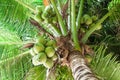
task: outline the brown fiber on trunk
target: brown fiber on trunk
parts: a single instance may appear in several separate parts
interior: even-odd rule
[[[98,80],[92,72],[90,68],[88,67],[86,62],[84,58],[80,55],[80,52],[76,51],[72,51],[71,53],[70,51],[69,58],[68,59],[70,63],[70,67],[72,71],[72,74],[74,78],[74,80]]]

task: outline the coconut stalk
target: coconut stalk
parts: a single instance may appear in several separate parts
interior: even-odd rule
[[[79,52],[80,51],[74,51],[70,53],[69,58],[68,58],[70,63],[70,67],[72,71],[72,74],[74,78],[74,80],[98,80],[95,75],[87,65],[86,61]]]
[[[83,5],[84,7],[83,3],[84,5],[84,0],[81,0],[80,2],[79,11],[77,17],[76,24],[77,22],[76,26],[77,24],[77,30],[79,30],[81,25],[80,24],[83,11]]]
[[[58,23],[59,21],[61,31],[64,37],[65,36],[67,35],[67,29],[62,18],[61,14],[59,12],[55,3],[55,0],[50,0],[51,4],[52,4],[58,18]]]
[[[71,0],[70,4],[71,2],[70,8],[71,6],[71,28],[72,38],[74,43],[75,49],[81,51],[80,44],[79,46],[78,34],[76,24],[76,20],[75,15],[76,17],[75,8],[75,0]]]

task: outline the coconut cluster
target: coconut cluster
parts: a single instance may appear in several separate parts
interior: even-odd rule
[[[84,32],[86,32],[90,27],[88,26],[94,25],[97,20],[98,20],[98,16],[92,15],[94,16],[87,15],[89,14],[84,14],[82,18],[81,17],[81,21],[82,29],[80,29]],[[97,24],[97,29],[95,30],[98,30],[102,28],[102,25],[100,23],[98,26]]]
[[[45,7],[41,6],[37,6],[36,9],[36,13],[34,18],[37,22],[41,22],[45,21],[47,23],[53,23],[53,24],[57,23],[57,19],[56,14],[54,10],[51,5]]]
[[[56,47],[56,45],[57,45],[55,40],[48,39],[48,37],[46,40],[46,38],[42,36],[40,37],[39,37],[33,47],[32,49],[31,47],[30,54],[33,56],[32,61],[33,65],[35,66],[43,64],[46,68],[52,68],[54,64],[54,63],[57,59],[56,49],[55,51]]]

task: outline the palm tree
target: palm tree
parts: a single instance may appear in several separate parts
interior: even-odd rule
[[[109,1],[101,0],[30,0],[1,0],[0,3],[0,61],[0,80],[58,80],[114,80],[119,80],[120,66],[116,56],[114,57],[115,54],[111,53],[111,51],[116,53],[116,47],[120,50],[119,39],[119,31],[120,21],[119,19],[120,15],[119,13],[120,1],[116,0]],[[52,40],[56,41],[54,46],[52,42],[52,47],[54,47],[57,58],[54,62],[50,62],[50,66],[51,64],[53,65],[46,68],[45,69],[47,61],[46,60],[51,59],[49,53],[53,51],[45,51],[46,53],[49,52],[46,58],[45,56],[45,63],[42,65],[39,60],[36,64],[36,57],[39,58],[41,54],[36,54],[36,50],[33,55],[29,54],[39,43],[40,48],[39,50],[43,51],[49,45],[43,42]],[[42,39],[42,43],[41,40],[39,40]]]

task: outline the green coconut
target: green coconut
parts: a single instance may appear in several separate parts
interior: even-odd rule
[[[46,47],[45,51],[47,56],[50,57],[52,57],[55,53],[55,51],[53,47],[49,46],[47,47]]]
[[[81,19],[81,24],[84,24],[85,22],[83,16]]]
[[[52,59],[47,59],[47,60],[43,65],[47,68],[49,69],[53,67],[54,63]]]
[[[91,17],[87,14],[86,13],[83,17],[83,19],[86,23],[87,19],[88,19]]]
[[[98,17],[94,15],[91,17],[93,21],[95,21],[99,18]]]
[[[85,14],[81,19],[81,24],[85,23],[85,24],[89,25],[92,24],[92,18],[87,14]]]
[[[89,55],[85,55],[85,58],[88,62],[89,64],[92,60],[92,57]]]
[[[57,46],[57,44],[55,40],[49,40],[46,44],[46,46],[53,46],[55,49]]]
[[[84,33],[86,32],[85,28],[81,28],[80,31]]]
[[[35,44],[33,48],[34,52],[38,54],[39,52],[44,51],[45,48],[43,44],[39,43],[40,44]]]
[[[52,10],[51,6],[46,6],[43,12],[42,17],[44,19],[48,19],[48,17],[52,14],[50,14]]]
[[[43,6],[37,6],[36,9],[36,11],[42,13],[44,8]]]
[[[53,10],[51,5],[47,5],[49,6],[46,6],[44,12],[49,13],[53,12],[51,11]]]
[[[56,17],[52,17],[52,23],[55,23],[53,24],[57,23],[57,17],[55,16]]]
[[[41,36],[37,39],[37,43],[40,43],[44,45],[45,43],[46,45],[46,39],[42,36]]]
[[[55,61],[56,61],[58,57],[57,54],[55,54],[52,56],[52,60]]]
[[[103,27],[102,26],[100,23],[98,26],[97,24],[97,29],[95,30],[99,30]]]
[[[45,53],[44,52],[40,52],[39,54],[39,58],[38,61],[42,63],[45,63],[47,59],[47,57]]]
[[[43,20],[40,13],[37,13],[34,17],[34,18],[36,21],[41,23]]]
[[[41,16],[44,20],[48,19],[49,15],[48,13],[44,12],[43,13]]]
[[[85,23],[88,25],[92,24],[92,18],[88,18]]]

